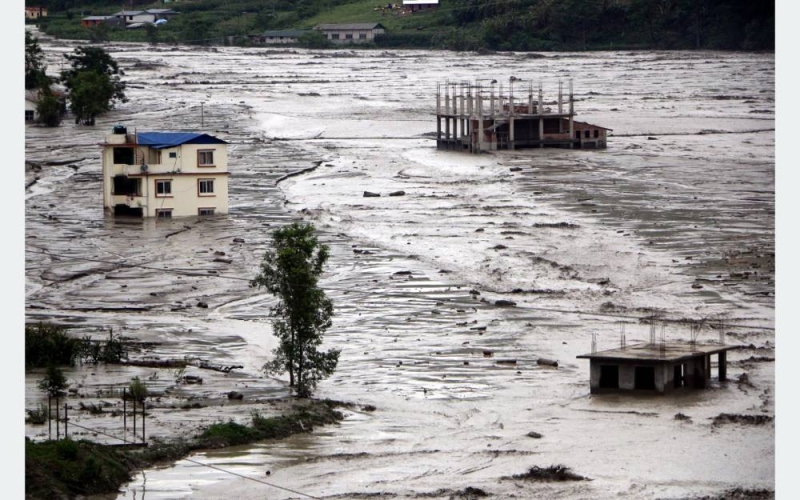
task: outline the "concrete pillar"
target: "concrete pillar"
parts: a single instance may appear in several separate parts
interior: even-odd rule
[[[574,143],[572,142],[574,139],[574,127],[573,118],[572,114],[570,114],[569,119],[569,135],[571,140],[570,143],[570,149],[574,148]]]
[[[600,388],[600,364],[594,360],[590,360],[590,392],[593,394],[598,393]]]
[[[725,351],[718,353],[718,372],[720,381],[725,381],[727,378],[727,353]]]
[[[654,366],[654,379],[655,391],[663,394],[668,388],[668,377],[665,369],[668,365],[662,363]]]
[[[437,142],[440,141],[441,141],[441,135],[442,131],[441,124],[441,116],[437,115]]]
[[[539,115],[539,123],[538,121],[539,127],[539,138],[541,142],[544,140],[544,136],[543,138],[544,132],[543,119],[541,115]],[[539,146],[541,148],[543,148],[544,144],[540,142]]]
[[[445,137],[449,144],[450,136],[450,118],[447,116],[444,117],[445,121]]]
[[[623,390],[633,390],[635,387],[635,368],[633,365],[623,364],[619,366],[619,388]]]
[[[514,128],[514,119],[513,114],[509,119],[509,149],[514,150],[515,133]]]

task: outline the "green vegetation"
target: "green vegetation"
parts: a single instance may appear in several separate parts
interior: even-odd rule
[[[32,410],[26,410],[27,414],[28,414],[24,422],[34,425],[42,425],[47,422],[47,407],[43,404],[40,403],[36,409]]]
[[[315,426],[330,424],[342,420],[343,415],[334,408],[338,403],[322,401],[296,408],[290,415],[266,418],[254,414],[250,426],[230,422],[215,424],[205,429],[194,439],[181,439],[168,442],[154,442],[146,448],[121,451],[110,446],[94,444],[86,441],[73,441],[69,439],[36,443],[26,440],[26,498],[35,499],[61,498],[92,494],[116,492],[121,485],[130,480],[134,471],[168,461],[179,460],[195,450],[225,447],[267,439],[280,439],[296,433],[311,432]]]
[[[148,390],[145,384],[137,376],[132,379],[129,385],[128,390],[128,394],[132,400],[139,402],[143,402],[147,398],[148,394]]]
[[[86,336],[80,339],[68,336],[64,327],[45,323],[39,323],[34,325],[25,325],[25,354],[26,368],[46,367],[51,365],[62,366],[74,366],[77,362],[94,364],[101,363],[119,363],[128,357],[128,348],[119,338],[115,338],[110,330],[108,340],[104,342],[97,342]]]
[[[144,29],[104,28],[110,40],[152,42],[154,37],[161,43],[226,43],[228,37],[234,37],[235,43],[248,43],[246,36],[260,33],[268,29],[310,28],[320,23],[379,22],[387,28],[387,33],[370,46],[443,48],[459,50],[583,50],[632,48],[643,49],[689,49],[774,50],[775,2],[754,2],[746,0],[523,0],[440,0],[439,9],[409,14],[381,10],[387,2],[371,0],[186,0],[170,6],[181,14],[153,31]],[[80,26],[80,15],[108,15],[120,10],[120,4],[112,0],[52,0],[49,17],[39,24],[45,32],[58,37],[89,39],[93,29]],[[134,3],[134,9],[161,8],[161,3],[145,0]],[[104,34],[93,33],[96,40],[102,40]]]
[[[115,101],[127,102],[124,92],[125,84],[120,80],[120,76],[124,74],[119,68],[115,60],[103,49],[99,47],[77,47],[73,54],[66,54],[65,58],[70,62],[71,68],[61,72],[61,80],[68,89],[71,110],[75,117],[75,123],[81,123],[94,126],[95,118],[113,108]]]
[[[62,371],[57,367],[51,364],[47,369],[44,378],[38,382],[38,388],[50,396],[57,397],[61,395],[68,386],[67,380]]]
[[[26,439],[25,454],[25,472],[26,498],[46,499],[55,498],[71,498],[77,494],[84,495],[116,491],[120,485],[130,480],[135,463],[128,455],[113,448],[84,441],[75,442],[70,439],[34,443]]]
[[[329,255],[327,246],[319,244],[312,225],[295,223],[272,232],[272,249],[266,252],[262,262],[260,272],[250,286],[262,287],[278,297],[279,301],[270,311],[274,333],[279,340],[279,346],[274,350],[275,358],[263,366],[267,373],[289,373],[291,386],[299,397],[308,397],[312,394],[317,382],[331,375],[336,368],[340,350],[334,349],[322,353],[318,349],[322,342],[324,333],[331,325],[333,304],[316,284]]]

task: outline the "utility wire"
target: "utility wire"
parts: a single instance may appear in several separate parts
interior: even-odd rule
[[[212,465],[194,460],[189,458],[183,458],[182,460],[219,471],[231,475],[266,485],[292,493],[316,500],[322,500],[321,498],[311,495],[289,488],[255,478],[244,475]],[[131,441],[91,428],[79,425],[80,424],[71,423],[70,425],[92,432],[120,440],[126,443],[139,444],[135,441]],[[68,418],[64,418],[65,424]]]
[[[131,264],[80,257],[73,257],[69,259],[117,265],[121,267],[139,268],[188,276],[203,277],[212,277],[251,282],[251,279],[233,276],[213,274],[205,274],[148,266],[141,264]],[[551,307],[517,306],[516,310],[524,310],[550,312],[564,314],[581,315],[622,319],[630,319],[641,320],[643,316],[626,315],[563,309]],[[342,292],[346,294],[356,294],[392,298],[406,298],[439,302],[439,299],[407,293],[389,293],[374,291],[363,291],[326,286],[321,286],[322,290]],[[724,328],[744,328],[756,330],[774,331],[775,327],[756,326],[729,324],[718,324]],[[28,252],[57,257],[57,255],[44,251],[27,250]],[[677,320],[658,318],[662,322],[679,323],[684,320]]]

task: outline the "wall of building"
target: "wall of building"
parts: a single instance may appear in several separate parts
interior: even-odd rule
[[[25,102],[25,110],[28,111],[33,111],[34,115],[34,120],[38,119],[38,114],[36,110],[36,103],[33,102],[26,99]]]
[[[114,146],[106,146],[102,154],[103,170],[103,191],[104,207],[113,212],[115,204],[127,204],[133,207],[142,206],[145,217],[156,217],[156,209],[172,209],[172,217],[198,216],[198,208],[214,208],[216,214],[228,214],[228,197],[227,144],[194,145],[188,144],[160,150],[161,156],[160,163],[151,162],[151,148],[145,146],[121,145],[115,147],[128,147],[135,148],[135,159],[133,164],[114,164]],[[114,195],[114,178],[117,174],[141,179],[141,196]],[[156,197],[155,180],[172,180],[172,192],[170,197]],[[215,166],[211,167],[198,167],[198,152],[202,150],[213,150]],[[214,179],[214,195],[200,195],[198,187],[198,179]],[[147,166],[147,171],[143,173],[141,163],[142,158]],[[175,158],[168,157],[171,152],[175,154]]]
[[[194,174],[174,175],[149,175],[143,178],[143,192],[144,216],[149,217],[156,217],[158,209],[172,209],[172,217],[198,216],[198,208],[215,208],[215,214],[228,214],[228,175],[204,175]],[[161,197],[156,195],[156,184],[157,180],[171,180],[172,195]],[[198,184],[199,179],[214,179],[214,195],[200,195]]]
[[[333,43],[337,43],[341,44],[346,43],[362,43],[373,40],[377,34],[381,34],[385,30],[378,28],[380,29],[366,30],[325,30],[324,33],[327,39]],[[338,39],[333,37],[338,34]],[[346,38],[349,34],[352,38]],[[360,38],[356,38],[357,35]]]

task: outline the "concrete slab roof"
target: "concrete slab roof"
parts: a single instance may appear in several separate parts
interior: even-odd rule
[[[726,351],[734,347],[720,344],[697,344],[693,345],[688,343],[665,343],[663,353],[659,344],[642,343],[619,348],[602,351],[591,354],[580,355],[575,358],[583,359],[617,361],[630,361],[667,362],[672,363],[697,357],[704,356]]]

